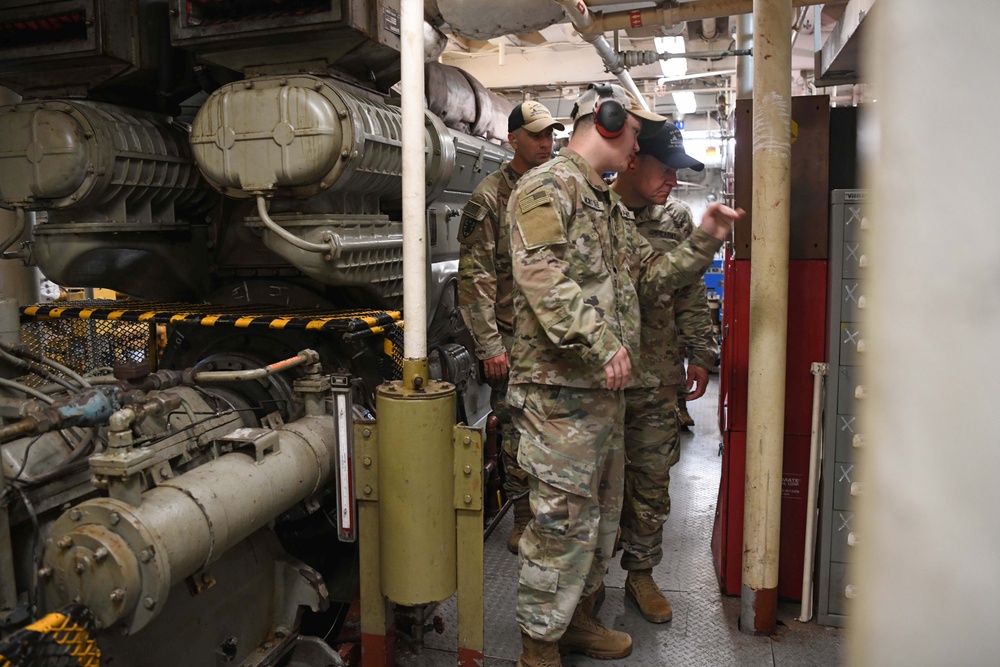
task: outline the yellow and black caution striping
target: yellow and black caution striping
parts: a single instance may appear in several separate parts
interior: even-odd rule
[[[212,327],[228,326],[251,329],[285,329],[315,331],[338,332],[351,339],[384,334],[386,328],[403,326],[400,311],[358,309],[339,311],[325,311],[307,308],[299,309],[257,305],[223,306],[200,304],[93,300],[88,301],[60,302],[27,306],[20,309],[24,318],[31,319],[50,318],[117,321],[162,324],[190,324]]]
[[[61,609],[18,631],[0,643],[0,667],[100,667],[100,652],[91,635],[94,628],[94,619],[87,607],[73,604]]]

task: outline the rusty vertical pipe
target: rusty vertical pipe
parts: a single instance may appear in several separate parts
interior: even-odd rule
[[[742,584],[740,626],[745,633],[771,634],[776,628],[785,388],[790,207],[790,125],[792,0],[753,0],[754,79],[753,92],[753,227],[750,305],[749,372]]]

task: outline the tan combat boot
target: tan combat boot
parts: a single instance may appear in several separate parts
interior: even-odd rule
[[[532,517],[530,506],[529,498],[525,496],[513,501],[514,525],[507,544],[508,550],[517,555],[519,549],[518,545],[521,537],[524,531]]]
[[[626,633],[607,628],[599,624],[594,616],[596,597],[596,591],[578,604],[568,628],[559,642],[559,650],[561,654],[580,653],[596,659],[618,659],[628,656],[632,650],[632,638]]]
[[[558,644],[554,642],[547,642],[534,639],[522,631],[522,653],[517,667],[562,667]]]
[[[672,610],[669,603],[652,578],[651,570],[628,571],[625,588],[626,596],[634,601],[638,607],[642,616],[648,621],[654,623],[666,623],[672,619]]]

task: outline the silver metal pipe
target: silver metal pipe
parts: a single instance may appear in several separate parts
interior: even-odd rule
[[[304,350],[294,357],[279,361],[261,368],[236,371],[201,371],[193,374],[193,379],[196,384],[256,380],[265,377],[305,364],[317,363],[319,359],[318,353],[312,350]]]
[[[335,248],[328,238],[328,233],[324,235],[324,243],[320,244],[313,243],[302,239],[289,232],[273,221],[268,214],[267,210],[265,197],[261,195],[256,196],[257,202],[258,215],[266,228],[294,246],[304,250],[325,254],[329,254],[333,252]]]
[[[720,58],[734,56],[752,56],[752,51],[748,49],[738,49],[734,50],[725,50],[708,52],[682,53],[658,52],[654,50],[632,50],[618,53],[625,66],[629,67],[653,64],[659,61],[677,58],[697,59],[706,58]]]
[[[805,540],[804,546],[802,596],[799,620],[806,623],[812,618],[813,578],[813,564],[815,549],[818,506],[818,489],[820,478],[820,463],[823,458],[823,434],[822,425],[824,385],[829,366],[827,363],[813,362],[811,366],[811,372],[814,376],[811,427],[809,469],[808,477]]]

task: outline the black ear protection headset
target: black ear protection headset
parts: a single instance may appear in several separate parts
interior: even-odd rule
[[[590,88],[597,91],[599,99],[595,107],[595,124],[599,134],[608,139],[614,139],[622,134],[626,126],[627,112],[622,104],[613,97],[613,90],[610,84],[604,83],[602,84],[591,84]]]

